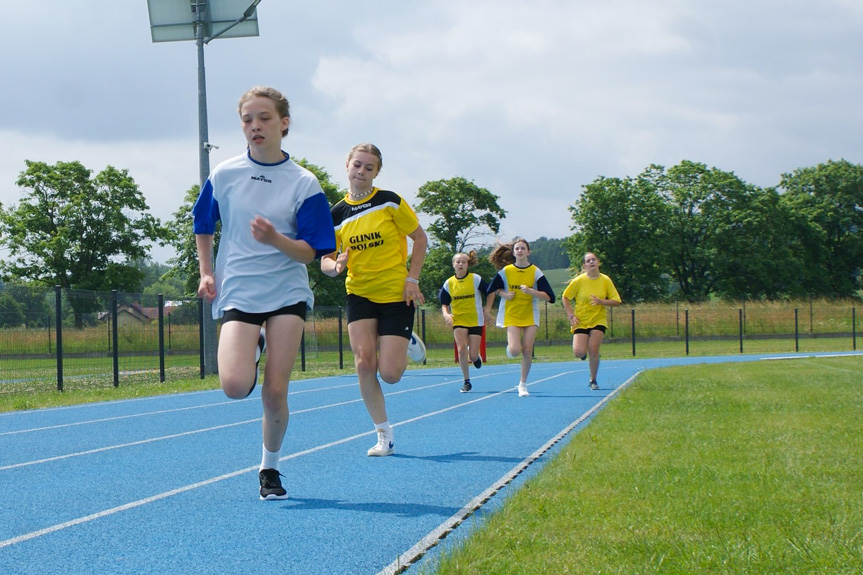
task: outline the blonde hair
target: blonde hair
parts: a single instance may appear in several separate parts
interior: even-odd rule
[[[508,243],[497,242],[499,243],[489,256],[489,261],[499,270],[506,266],[514,263],[515,261],[513,250],[514,245],[518,243],[524,243],[527,247],[529,253],[530,249],[529,243],[521,237],[517,237]]]
[[[468,267],[475,266],[478,262],[478,258],[477,254],[475,250],[471,250],[469,253],[459,252],[453,255],[451,262],[454,265],[455,258],[459,256],[466,256],[468,259]]]
[[[276,111],[280,118],[290,118],[290,106],[288,100],[277,90],[273,88],[264,86],[255,86],[244,93],[240,98],[238,104],[238,113],[242,116],[242,106],[251,99],[257,97],[263,97],[271,100],[275,105]],[[285,128],[282,132],[282,137],[288,136],[288,128]]]
[[[378,173],[382,168],[382,155],[380,149],[372,143],[363,143],[355,146],[351,149],[346,160],[350,161],[354,154],[358,152],[363,152],[371,154],[377,157],[378,161]]]

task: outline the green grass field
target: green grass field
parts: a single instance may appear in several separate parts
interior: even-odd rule
[[[425,573],[450,574],[493,574],[601,573],[634,574],[672,573],[774,574],[778,573],[847,574],[863,572],[863,430],[858,422],[863,405],[863,356],[838,358],[788,360],[661,369],[643,374],[612,402],[535,477],[530,480],[455,551]]]

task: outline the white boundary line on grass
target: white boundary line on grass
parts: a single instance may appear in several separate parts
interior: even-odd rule
[[[849,352],[847,353],[814,353],[788,356],[784,356],[762,357],[758,359],[761,361],[784,360],[812,358],[828,358],[851,357],[863,355],[863,352]]]
[[[470,501],[455,514],[441,524],[413,546],[402,554],[392,563],[380,571],[377,575],[397,575],[402,573],[423,557],[428,551],[436,545],[485,504],[498,492],[510,483],[528,467],[535,462],[579,425],[594,414],[623,389],[631,383],[642,371],[638,370],[626,381],[586,412],[581,415],[545,444],[521,462],[488,488]]]

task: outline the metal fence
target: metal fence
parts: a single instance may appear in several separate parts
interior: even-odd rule
[[[203,307],[199,299],[166,300],[161,296],[112,292],[55,289],[28,295],[16,309],[0,311],[0,393],[5,389],[29,389],[99,387],[137,381],[162,381],[203,375],[202,332]],[[856,301],[809,300],[793,302],[757,302],[693,304],[649,304],[611,308],[606,343],[627,345],[636,356],[638,344],[657,341],[676,342],[675,354],[690,354],[700,341],[727,341],[727,354],[757,350],[755,341],[767,339],[785,339],[788,352],[796,351],[813,339],[832,338],[832,350],[857,350]],[[297,368],[305,370],[309,362],[341,369],[353,369],[343,308],[319,306],[308,317]],[[452,332],[437,308],[428,306],[418,311],[414,330],[422,337],[428,349],[453,348]],[[569,323],[561,305],[542,305],[536,345],[570,345]],[[505,330],[488,327],[485,340],[490,348],[505,346]]]

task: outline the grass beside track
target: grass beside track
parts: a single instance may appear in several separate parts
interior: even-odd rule
[[[813,358],[667,368],[644,373],[603,410],[535,477],[530,480],[458,548],[423,573],[450,574],[539,574],[556,573],[681,574],[704,573],[743,574],[806,573],[859,574],[863,568],[863,430],[858,422],[863,405],[863,357]]]

